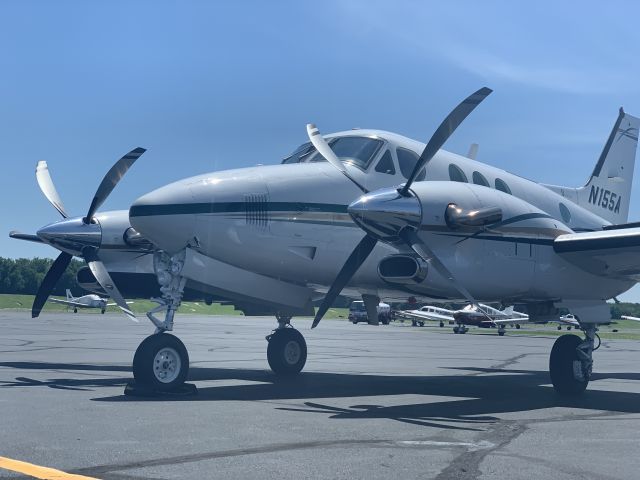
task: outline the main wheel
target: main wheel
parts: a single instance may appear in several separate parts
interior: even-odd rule
[[[166,391],[174,389],[184,383],[188,374],[189,364],[188,353],[183,343],[176,337],[166,332],[149,336],[140,344],[134,356],[133,365],[133,374],[136,382],[159,390]]]
[[[577,352],[577,348],[583,340],[579,337],[572,334],[566,334],[559,337],[555,342],[551,351],[549,365],[549,370],[552,383],[556,392],[562,395],[580,395],[586,388],[590,379],[583,380],[577,379],[574,373],[574,368],[581,367]]]
[[[440,321],[439,324],[439,325],[441,328],[444,327],[444,322]]]
[[[282,328],[274,331],[268,340],[267,357],[269,365],[274,373],[286,375],[295,374],[299,373],[303,368],[306,362],[307,354],[307,348],[305,340],[301,333],[297,330],[293,328]]]
[[[453,328],[453,332],[454,334],[458,334],[460,330],[460,327],[458,326],[454,326]]]
[[[515,327],[516,329],[520,329],[521,328],[520,324],[516,324]]]
[[[76,309],[75,307],[73,310],[74,313],[77,313],[78,311],[77,307]]]
[[[499,336],[504,336],[506,332],[503,330],[499,330],[498,333]]]

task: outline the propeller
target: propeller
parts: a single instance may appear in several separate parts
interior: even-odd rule
[[[47,272],[37,291],[32,307],[32,318],[38,317],[45,303],[53,290],[59,279],[64,273],[74,256],[65,252],[61,252]]]
[[[457,128],[466,118],[493,90],[483,87],[472,94],[464,100],[453,110],[448,115],[439,126],[428,142],[408,180],[399,191],[401,195],[406,196],[411,185],[419,173],[427,164],[444,144]]]
[[[102,234],[101,228],[94,219],[95,212],[104,202],[131,166],[147,150],[138,147],[125,155],[114,164],[102,180],[95,194],[85,217],[69,217],[64,207],[51,178],[46,161],[39,161],[36,168],[36,179],[44,195],[65,219],[42,228],[38,231],[36,236],[12,231],[10,237],[24,240],[44,242],[62,251],[53,263],[40,285],[32,307],[32,318],[38,317],[47,299],[70,263],[74,255],[83,257],[100,285],[126,315],[133,320],[138,321],[119,291],[98,255]]]
[[[311,328],[315,328],[331,306],[340,293],[369,255],[377,243],[377,239],[367,234],[358,244],[352,252],[335,279],[317,312]]]
[[[384,189],[369,193],[347,174],[344,166],[327,145],[328,152],[316,145],[315,138],[320,146],[326,143],[315,126],[308,125],[307,130],[314,146],[327,160],[361,188],[365,194],[348,207],[348,211],[355,223],[365,231],[366,235],[357,245],[341,269],[324,299],[313,321],[312,328],[316,327],[326,312],[372,251],[378,240],[392,243],[403,242],[447,280],[465,299],[478,307],[478,303],[463,285],[459,282],[434,253],[417,235],[415,228],[419,227],[422,214],[420,201],[408,191],[417,176],[462,122],[493,90],[485,87],[473,93],[452,110],[430,138],[406,183],[398,188]]]
[[[64,219],[69,217],[65,210],[60,197],[55,187],[49,172],[48,166],[46,161],[38,161],[36,168],[36,178],[39,186],[44,195],[54,207],[61,214]]]
[[[342,161],[340,161],[326,141],[320,133],[318,128],[313,124],[307,124],[307,133],[311,142],[316,149],[328,162],[341,172],[359,188],[364,194],[368,193],[368,190],[358,182],[350,175]]]

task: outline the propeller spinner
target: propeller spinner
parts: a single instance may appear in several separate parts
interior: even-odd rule
[[[478,307],[477,302],[468,291],[453,275],[428,246],[417,235],[416,230],[419,226],[422,215],[420,202],[409,189],[419,173],[435,155],[462,122],[493,90],[485,87],[475,92],[460,103],[443,121],[428,142],[406,183],[396,188],[382,189],[369,193],[349,176],[345,168],[329,148],[319,148],[317,144],[325,143],[315,126],[309,124],[307,128],[310,139],[319,152],[332,164],[363,190],[365,194],[350,205],[347,210],[355,223],[365,231],[366,235],[355,248],[341,269],[316,313],[312,327],[315,328],[340,293],[373,250],[378,241],[393,243],[401,242],[405,244],[443,276],[468,301]],[[327,149],[331,152],[324,155]]]
[[[69,217],[54,185],[45,161],[38,162],[36,169],[36,179],[44,195],[65,219],[46,226],[39,230],[36,236],[11,231],[10,237],[26,240],[46,243],[61,251],[42,281],[37,292],[32,308],[32,318],[38,317],[47,299],[74,256],[80,256],[85,260],[98,282],[128,317],[137,322],[137,320],[111,278],[98,255],[102,234],[101,226],[94,218],[96,210],[101,206],[130,167],[147,150],[138,147],[119,159],[106,174],[99,186],[90,205],[86,217]]]

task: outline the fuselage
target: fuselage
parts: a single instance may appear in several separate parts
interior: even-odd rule
[[[293,163],[228,170],[193,177],[165,186],[138,199],[129,211],[131,225],[160,249],[176,252],[187,247],[202,255],[263,275],[322,291],[330,285],[351,251],[364,234],[347,213],[347,206],[362,195],[359,189],[326,161]],[[610,298],[630,288],[633,282],[599,277],[582,271],[556,255],[552,246],[554,238],[565,233],[600,230],[609,222],[543,186],[489,165],[441,150],[426,167],[426,181],[415,182],[411,189],[420,199],[423,213],[420,235],[478,300],[488,302],[509,300],[529,302],[553,299]],[[346,163],[349,173],[370,191],[402,184],[415,162],[424,144],[388,132],[357,130],[331,135],[329,139],[372,139],[377,143],[367,162]],[[429,271],[425,279],[417,284],[393,284],[379,278],[378,265],[383,258],[407,250],[379,242],[373,253],[355,275],[345,293],[356,296],[365,291],[376,291],[382,298],[404,300],[410,295],[428,299],[458,298],[459,294],[434,271]],[[445,223],[444,212],[450,202],[465,208],[500,207],[503,212],[503,223],[494,229],[452,229]]]

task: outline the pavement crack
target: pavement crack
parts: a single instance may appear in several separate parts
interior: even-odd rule
[[[450,464],[435,477],[436,480],[469,480],[478,478],[481,474],[480,465],[486,456],[502,448],[507,445],[513,440],[526,431],[527,427],[525,423],[513,421],[502,421],[494,425],[485,431],[475,443],[479,445],[493,445],[487,448],[470,449],[457,456]]]

